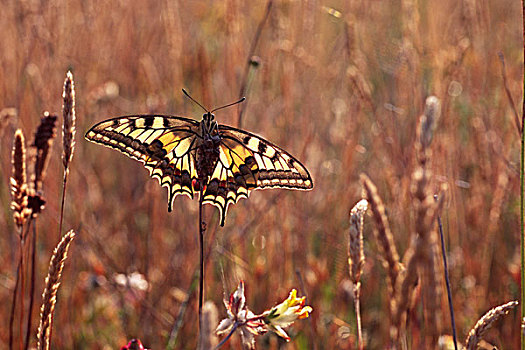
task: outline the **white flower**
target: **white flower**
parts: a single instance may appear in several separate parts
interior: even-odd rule
[[[229,300],[223,300],[228,314],[228,318],[223,319],[219,324],[215,332],[219,335],[232,332],[237,329],[239,329],[241,334],[241,339],[244,346],[249,349],[255,349],[255,335],[260,335],[266,333],[267,330],[262,320],[246,307],[245,303],[246,299],[244,293],[244,282],[241,281],[236,291],[230,295]]]

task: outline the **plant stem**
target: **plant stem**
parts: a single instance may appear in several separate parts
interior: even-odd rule
[[[13,332],[13,328],[17,299],[18,291],[20,276],[20,262],[19,262],[17,267],[16,274],[15,286],[14,286],[12,302],[10,314],[9,325],[9,349],[12,350],[13,346],[13,339],[14,337]]]
[[[66,191],[66,187],[68,175],[68,171],[67,167],[64,171],[64,175],[62,192],[61,205],[60,215],[59,228],[59,239],[62,235],[63,220],[64,212],[65,201]]]
[[[36,254],[36,234],[37,236],[36,227],[36,221],[33,227],[33,232],[31,246],[31,266],[30,289],[30,295],[27,324],[26,328],[25,345],[24,349],[27,350],[29,346],[29,339],[31,332],[31,327],[32,313],[34,301],[35,283],[35,276]]]
[[[520,230],[521,270],[521,324],[523,328],[523,317],[525,317],[525,236],[525,229],[524,212],[525,208],[524,197],[525,195],[524,188],[525,143],[525,99],[523,98],[521,128],[521,148],[520,181],[520,221],[521,225]],[[525,56],[525,2],[522,0],[522,18],[523,40],[523,52]],[[521,333],[521,349],[525,350],[525,335],[523,331]],[[525,70],[524,72],[523,83],[524,88],[523,92],[525,98]],[[524,63],[524,69],[525,67],[525,61]]]
[[[22,350],[23,348],[23,331],[24,309],[24,300],[25,288],[24,253],[24,248],[25,242],[24,238],[21,238],[20,243],[20,267],[19,271],[20,277],[20,308],[19,331],[19,348]]]
[[[362,332],[361,320],[360,313],[360,287],[361,286],[358,285],[354,286],[354,305],[356,316],[357,327],[358,337],[358,348],[359,350],[363,350],[364,348]]]
[[[180,306],[178,314],[176,318],[176,321],[173,326],[166,346],[166,350],[170,350],[174,349],[176,343],[180,328],[181,328],[185,312],[186,312],[190,299],[194,292],[196,287],[195,288],[197,277],[197,270],[196,268],[194,274],[191,279],[191,284],[188,291],[185,299]]]
[[[200,257],[200,266],[199,289],[199,305],[198,309],[199,325],[199,333],[202,328],[202,312],[203,298],[204,276],[204,223],[202,218],[203,198],[203,182],[201,181],[200,185],[199,208],[199,235]]]
[[[252,57],[254,54],[262,32],[262,30],[269,17],[270,12],[273,4],[273,0],[268,0],[264,16],[258,26],[248,54],[248,58],[246,64],[240,89],[239,98],[245,97],[246,92],[248,87],[248,78],[252,64]],[[238,116],[237,125],[240,129],[242,126],[242,117],[247,103],[239,105],[239,112]]]
[[[451,324],[453,335],[454,346],[455,350],[459,349],[458,348],[457,343],[457,338],[455,320],[454,313],[450,283],[448,271],[448,266],[446,256],[445,246],[444,239],[441,217],[438,215],[437,219],[438,221],[439,232],[441,241],[441,246],[444,268],[444,273],[446,284],[448,301],[451,320]]]
[[[233,326],[231,331],[228,334],[215,348],[215,350],[216,350],[222,347],[231,337],[237,328],[238,328],[239,324],[238,322],[235,322]]]
[[[199,273],[200,267],[196,265],[194,269],[194,273],[192,276],[190,285],[187,292],[187,296],[181,305],[179,311],[171,331],[169,337],[166,347],[166,350],[170,350],[173,349],[176,343],[180,328],[182,324],[185,313],[191,297],[196,289],[197,279]],[[208,248],[204,257],[205,267],[206,268],[211,252],[211,247]],[[211,234],[209,238],[210,241],[213,241],[217,230],[216,228]]]

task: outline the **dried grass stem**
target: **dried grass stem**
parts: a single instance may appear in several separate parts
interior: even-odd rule
[[[397,279],[400,269],[399,262],[399,256],[395,246],[392,233],[390,229],[383,202],[377,191],[376,187],[367,175],[361,173],[361,180],[364,190],[365,196],[370,204],[373,216],[376,224],[377,230],[374,230],[375,237],[379,245],[379,250],[386,262],[386,267],[389,279],[390,291],[391,296],[394,293]]]

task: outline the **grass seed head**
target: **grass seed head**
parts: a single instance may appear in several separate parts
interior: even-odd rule
[[[63,154],[62,158],[66,173],[73,157],[75,142],[75,136],[76,130],[75,125],[76,121],[75,108],[75,93],[73,77],[71,71],[68,71],[64,82],[63,97],[63,126],[62,130],[63,144]]]
[[[26,178],[26,158],[25,139],[21,129],[17,129],[15,133],[12,154],[12,175],[10,180],[11,184],[11,194],[12,198],[11,207],[13,211],[13,216],[15,223],[19,229],[23,226],[30,214],[28,206],[27,179]]]
[[[466,341],[466,350],[475,350],[478,344],[482,339],[486,332],[491,328],[492,324],[508,313],[511,310],[518,305],[518,301],[512,301],[505,304],[493,308],[480,318],[474,327],[470,331]]]
[[[420,163],[424,163],[430,156],[428,149],[432,141],[437,122],[440,117],[441,111],[441,104],[438,98],[434,96],[430,96],[426,99],[424,113],[421,115],[417,131],[418,141],[416,145],[418,151],[419,159]]]
[[[45,111],[43,116],[35,134],[33,144],[31,145],[36,151],[36,155],[34,161],[34,172],[32,180],[32,186],[34,186],[35,192],[41,190],[44,177],[48,162],[48,157],[53,141],[56,136],[55,132],[57,116]]]
[[[365,260],[363,245],[363,233],[362,235],[363,227],[364,215],[368,207],[368,203],[365,199],[361,199],[352,209],[350,213],[349,243],[348,252],[348,257],[350,276],[355,287],[353,288],[359,288],[360,281],[360,277],[362,273]]]
[[[46,350],[50,349],[51,333],[53,319],[53,315],[56,303],[57,292],[60,285],[60,280],[65,261],[67,258],[67,253],[70,245],[75,236],[74,230],[71,230],[64,235],[54,251],[49,266],[48,274],[45,280],[45,286],[42,298],[43,299],[41,308],[40,321],[37,336],[37,350]]]

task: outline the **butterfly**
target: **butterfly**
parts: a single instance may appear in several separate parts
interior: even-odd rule
[[[247,198],[253,189],[280,188],[303,190],[313,189],[313,181],[307,169],[294,156],[270,142],[250,132],[229,126],[218,124],[213,113],[218,110],[244,101],[244,98],[234,103],[223,106],[210,111],[197,102],[183,89],[184,94],[206,111],[200,121],[185,117],[162,115],[139,115],[121,116],[100,122],[88,130],[85,136],[87,140],[118,150],[126,155],[143,163],[149,171],[151,177],[158,179],[161,186],[168,188],[168,211],[172,211],[173,203],[176,196],[185,195],[193,199],[195,193],[201,194],[203,204],[212,204],[218,208],[220,216],[220,225],[224,225],[229,204],[237,203],[240,198]]]

